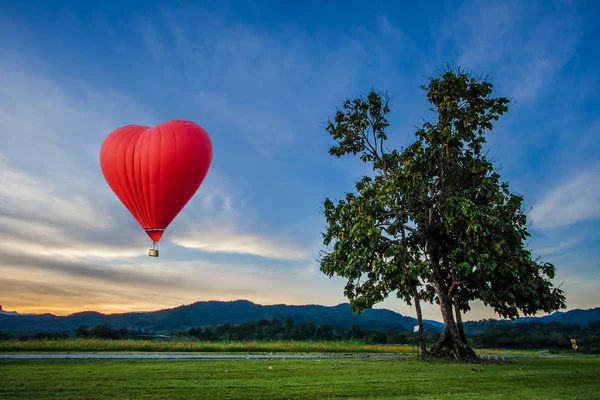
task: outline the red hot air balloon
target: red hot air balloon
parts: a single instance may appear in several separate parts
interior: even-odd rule
[[[143,126],[131,125],[118,128],[106,137],[100,149],[100,164],[105,179],[115,194],[147,233],[153,242],[149,255],[158,257],[157,245],[165,230],[196,192],[207,175],[212,159],[212,144],[206,131],[198,125],[189,121],[172,120],[151,128]]]

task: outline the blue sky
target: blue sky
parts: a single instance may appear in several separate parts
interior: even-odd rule
[[[344,301],[342,278],[329,279],[319,271],[316,259],[325,222],[320,212],[324,197],[340,198],[367,169],[357,159],[334,159],[326,153],[332,143],[323,126],[345,99],[374,89],[387,91],[392,99],[390,144],[398,146],[412,142],[416,126],[433,117],[420,86],[449,62],[491,77],[496,95],[510,97],[515,103],[489,136],[488,148],[513,191],[524,194],[531,224],[530,249],[558,267],[557,283],[566,291],[569,309],[600,306],[600,235],[597,226],[600,215],[600,80],[600,32],[598,26],[600,6],[594,1],[534,2],[437,1],[418,4],[374,1],[367,7],[364,2],[252,2],[116,1],[99,4],[85,1],[0,1],[0,303],[7,309],[64,314],[85,308],[109,312],[158,309],[205,300],[247,299],[263,304],[337,304]],[[161,258],[147,258],[147,237],[105,184],[99,168],[98,151],[105,136],[121,125],[136,124],[151,126],[172,119],[190,119],[206,128],[214,144],[213,166],[199,191],[169,228],[161,243]],[[393,297],[377,305],[413,316],[413,310]],[[466,319],[495,317],[491,310],[476,304]],[[438,307],[424,307],[425,318],[440,320]]]

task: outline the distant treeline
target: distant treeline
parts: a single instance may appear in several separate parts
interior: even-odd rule
[[[235,325],[229,323],[204,327],[193,327],[186,331],[173,332],[173,336],[195,338],[205,341],[260,341],[309,340],[334,340],[338,341],[355,340],[371,344],[413,344],[417,342],[416,334],[411,331],[402,331],[391,329],[385,331],[361,329],[356,323],[350,329],[337,328],[335,329],[326,324],[318,326],[311,322],[296,325],[294,318],[287,318],[283,323],[276,317],[272,319],[261,319],[257,321],[240,323]],[[125,328],[116,329],[104,324],[93,327],[81,326],[71,333],[41,333],[10,335],[20,340],[37,339],[56,339],[73,337],[115,339],[153,337],[136,331],[131,331]],[[432,343],[439,337],[439,333],[425,331],[426,341]],[[3,335],[0,331],[0,338],[8,339],[9,335]]]
[[[295,320],[291,317],[282,322],[277,318],[242,323],[237,325],[225,324],[207,327],[194,327],[185,332],[178,332],[179,336],[187,335],[208,341],[251,341],[272,340],[276,341],[283,340],[357,340],[375,344],[406,344],[415,342],[415,333],[391,329],[386,331],[372,330],[365,330],[355,324],[349,329],[338,328],[334,329],[326,324],[318,326],[311,322],[296,325]],[[432,342],[439,337],[439,333],[427,332],[427,341]]]
[[[575,339],[578,347],[578,351],[589,353],[600,353],[600,320],[585,326],[555,322],[544,323],[538,322],[516,323],[490,326],[481,333],[468,340],[476,347],[495,348],[534,349],[571,349],[571,339]]]
[[[338,341],[355,340],[371,344],[417,344],[416,336],[413,332],[390,329],[386,331],[361,329],[357,324],[348,329],[334,328],[326,324],[318,326],[310,321],[297,325],[291,316],[282,322],[277,318],[265,319],[237,324],[225,324],[202,327],[194,327],[186,331],[173,332],[173,336],[195,338],[205,341],[243,341],[334,340]],[[600,320],[585,326],[555,322],[544,323],[540,322],[512,323],[493,324],[487,327],[481,332],[468,338],[469,343],[473,346],[479,348],[545,349],[554,350],[571,350],[571,339],[575,339],[580,352],[600,354]],[[73,337],[115,339],[154,337],[122,328],[116,329],[104,324],[93,327],[81,326],[73,333],[39,333],[14,336],[0,333],[0,339],[18,338],[19,340],[38,339],[56,339]],[[439,332],[425,331],[426,342],[433,343],[439,338]]]
[[[75,332],[76,336],[85,337],[85,338],[90,337],[112,339],[124,339],[133,334],[125,328],[115,329],[112,328],[106,324],[102,324],[91,328],[87,326],[80,326]]]
[[[75,332],[40,332],[25,334],[16,334],[10,335],[0,331],[0,340],[15,339],[15,338],[22,341],[33,339],[41,340],[42,339],[67,339],[73,337],[92,338],[115,339],[123,339],[132,337],[134,335],[139,335],[139,333],[128,330],[124,328],[116,329],[112,328],[106,324],[102,324],[94,327],[89,327],[84,325],[79,327]]]

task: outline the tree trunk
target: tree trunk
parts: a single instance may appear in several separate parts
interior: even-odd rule
[[[419,340],[420,352],[423,356],[427,354],[427,351],[424,338],[424,330],[423,326],[422,313],[420,303],[420,299],[417,291],[414,296],[414,299],[416,311],[419,330],[418,332]]]
[[[454,296],[454,308],[459,336],[463,340],[465,344],[468,344],[464,331],[463,326],[461,314],[459,304],[458,291],[455,291]]]
[[[462,360],[468,360],[477,359],[477,356],[473,350],[466,342],[462,340],[455,324],[452,309],[452,301],[448,295],[437,259],[431,256],[432,275],[433,281],[439,301],[444,324],[444,330],[440,336],[439,341],[430,348],[430,353],[442,357],[452,357]]]

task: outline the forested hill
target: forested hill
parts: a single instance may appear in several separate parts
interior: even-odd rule
[[[229,302],[213,301],[199,302],[170,309],[150,312],[139,312],[107,315],[96,312],[81,312],[66,316],[55,316],[51,314],[35,315],[0,315],[0,331],[9,332],[54,332],[73,331],[82,325],[93,326],[106,324],[112,327],[150,333],[169,333],[179,330],[186,330],[192,327],[205,326],[229,323],[234,324],[268,318],[278,317],[282,321],[291,316],[297,324],[312,322],[317,326],[326,324],[334,328],[349,329],[354,323],[363,329],[374,330],[396,329],[405,331],[410,330],[416,325],[416,319],[383,309],[369,309],[360,315],[351,314],[350,305],[346,303],[335,306],[307,305],[298,306],[284,305],[259,305],[243,299]],[[440,330],[442,325],[435,321],[426,322],[426,330]]]
[[[565,312],[556,312],[550,315],[538,318],[522,318],[518,320],[521,322],[527,322],[540,321],[545,323],[550,322],[558,322],[570,324],[576,323],[580,325],[586,325],[600,320],[600,307],[584,310],[580,309],[572,310]]]
[[[566,324],[577,324],[581,326],[586,326],[593,322],[600,321],[600,307],[583,310],[584,309],[578,309],[572,310],[565,312],[556,312],[550,315],[539,317],[525,317],[517,319],[513,321],[489,319],[477,321],[469,321],[465,323],[465,332],[467,336],[472,336],[481,333],[488,327],[509,324],[533,322],[541,322],[543,323],[558,322]]]
[[[227,302],[217,301],[199,302],[174,308],[148,312],[137,312],[118,314],[103,314],[91,311],[77,313],[67,316],[57,316],[50,314],[17,314],[6,312],[0,313],[0,330],[7,333],[26,332],[72,332],[84,324],[90,327],[106,324],[113,328],[125,328],[132,331],[151,333],[166,334],[195,327],[225,324],[233,324],[277,317],[282,321],[289,317],[293,318],[296,324],[312,322],[317,326],[326,324],[335,329],[340,328],[349,329],[355,324],[363,329],[384,331],[391,329],[411,332],[417,319],[384,309],[368,309],[361,315],[351,314],[350,305],[346,303],[335,306],[307,305],[296,306],[286,305],[260,305],[244,300]],[[592,309],[584,310],[579,309],[566,312],[557,312],[551,315],[537,318],[523,318],[513,321],[487,319],[479,321],[470,321],[465,323],[465,332],[470,336],[480,333],[490,326],[514,323],[539,321],[545,323],[553,321],[570,324],[576,323],[583,326],[596,321],[600,321],[600,307]],[[439,321],[426,321],[425,329],[431,331],[440,331],[443,325]]]

